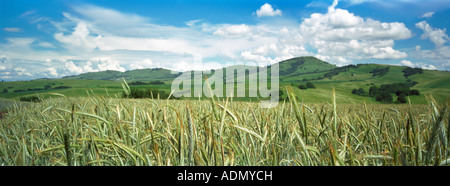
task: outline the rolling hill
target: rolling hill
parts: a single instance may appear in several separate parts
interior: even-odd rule
[[[129,81],[153,81],[157,80],[164,81],[172,80],[177,77],[180,73],[174,73],[170,70],[165,69],[161,68],[156,68],[154,69],[142,69],[126,71],[125,72],[106,70],[108,71],[96,72],[92,72],[80,74],[81,75],[63,77],[62,79],[77,79],[98,80],[119,81],[123,78]]]
[[[343,103],[354,104],[365,103],[377,103],[374,97],[363,96],[355,95],[351,93],[353,89],[363,88],[367,92],[371,86],[380,86],[384,84],[415,82],[417,83],[411,88],[420,90],[421,96],[409,96],[412,103],[419,104],[423,104],[427,103],[426,96],[432,95],[438,101],[445,102],[450,95],[450,72],[446,71],[429,70],[425,70],[421,73],[405,76],[404,70],[409,67],[388,65],[370,64],[362,64],[339,67],[313,57],[299,57],[279,62],[280,84],[280,89],[284,89],[285,86],[292,86],[295,93],[304,103],[317,103],[330,102],[331,98],[331,90],[333,86],[336,90],[337,96],[337,100]],[[146,88],[163,90],[170,93],[171,82],[182,73],[174,73],[170,70],[159,68],[154,69],[142,69],[123,72],[115,71],[92,72],[83,74],[55,79],[43,79],[27,81],[7,82],[0,83],[0,97],[17,99],[24,96],[35,95],[46,97],[53,92],[61,93],[67,96],[85,96],[91,94],[120,97],[122,91],[121,80],[123,78],[128,82],[132,82],[139,81],[146,82],[161,81],[165,84],[145,85],[132,85],[131,88]],[[302,89],[296,88],[307,83],[306,82],[311,82],[317,87],[314,89]],[[231,69],[245,69],[250,67],[241,65],[229,67]],[[248,90],[248,84],[245,89]],[[284,94],[282,98],[287,97]]]

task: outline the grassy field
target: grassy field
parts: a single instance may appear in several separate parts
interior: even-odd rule
[[[439,102],[444,102],[450,97],[450,73],[446,71],[436,71],[424,70],[422,74],[415,74],[405,78],[403,71],[406,67],[389,65],[368,64],[358,65],[338,73],[330,77],[323,77],[327,74],[339,68],[335,66],[313,57],[300,57],[284,61],[279,63],[280,83],[280,87],[289,86],[297,87],[300,85],[304,85],[308,82],[312,82],[317,87],[313,89],[302,90],[294,87],[293,92],[300,98],[299,102],[311,104],[324,104],[329,100],[331,87],[335,87],[336,91],[336,98],[340,103],[347,104],[377,103],[375,97],[359,96],[351,93],[353,89],[363,88],[367,93],[371,86],[380,86],[384,84],[414,82],[418,83],[410,88],[420,90],[420,96],[410,96],[411,104],[428,104],[426,97],[431,95]],[[0,98],[8,98],[18,100],[22,97],[31,96],[37,96],[45,98],[53,97],[51,93],[58,93],[63,94],[69,97],[82,97],[92,95],[107,97],[120,97],[123,90],[120,81],[123,78],[129,82],[136,81],[142,81],[146,82],[159,81],[164,82],[164,84],[158,85],[139,85],[131,86],[131,88],[142,89],[156,89],[164,91],[168,94],[171,92],[171,86],[172,82],[179,74],[172,74],[170,70],[162,69],[141,69],[123,72],[111,71],[85,73],[77,76],[67,77],[59,79],[45,79],[26,81],[4,82],[0,83]],[[389,66],[389,71],[385,74],[379,76],[375,76],[370,72],[376,69],[385,68]],[[257,101],[258,99],[245,97],[247,98],[235,98],[236,100],[247,101]],[[230,69],[244,69],[247,67],[240,65],[230,67]],[[284,94],[281,98],[285,99],[287,94],[283,89]],[[397,98],[396,94],[392,94],[395,102]],[[246,76],[241,72],[237,76]],[[249,86],[247,82],[246,87],[248,93]],[[6,89],[7,93],[3,93]]]
[[[267,165],[271,166],[310,165],[347,165],[354,166],[377,165],[449,165],[450,114],[447,109],[450,87],[450,72],[425,70],[421,73],[405,77],[402,71],[407,67],[391,66],[383,75],[375,75],[371,71],[388,67],[384,65],[369,64],[350,67],[344,70],[312,57],[303,57],[280,62],[280,88],[284,94],[276,108],[266,109],[260,107],[259,102],[262,98],[196,98],[182,98],[178,100],[140,99],[122,98],[124,90],[120,80],[153,82],[157,80],[165,84],[141,85],[130,85],[131,89],[156,89],[171,93],[171,82],[178,75],[164,69],[147,69],[122,72],[107,71],[57,79],[46,79],[0,83],[0,165],[113,165]],[[382,104],[371,97],[352,94],[353,89],[363,88],[367,92],[371,86],[407,82],[418,82],[410,88],[420,90],[420,95],[408,96],[406,104]],[[19,101],[20,98],[34,96],[42,101],[36,103]],[[313,82],[316,88],[301,89],[297,87]],[[245,86],[247,96],[250,88],[247,82]],[[237,90],[239,83],[232,87]],[[246,66],[234,66],[241,69]],[[392,93],[394,101],[397,97]]]
[[[117,98],[91,95],[87,97],[67,97],[63,96],[48,98],[39,103],[32,103],[20,106],[13,103],[0,121],[0,165],[54,165],[59,166],[74,165],[112,166],[135,165],[196,165],[220,166],[224,165],[289,166],[293,165],[332,166],[336,165],[357,166],[383,165],[387,166],[408,165],[412,166],[425,165],[450,165],[448,154],[450,116],[447,110],[447,103],[428,98],[426,104],[421,105],[371,104],[350,104],[339,101],[346,99],[334,93],[334,88],[322,93],[329,96],[322,104],[303,104],[295,98],[292,90],[288,88],[291,102],[281,102],[275,109],[262,109],[257,102],[242,102],[225,99],[193,100],[121,99]],[[301,92],[297,97],[303,100]]]

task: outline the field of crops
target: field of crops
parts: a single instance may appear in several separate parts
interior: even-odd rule
[[[291,101],[281,102],[275,109],[261,109],[258,102],[238,102],[230,99],[188,100],[129,99],[98,97],[66,97],[62,95],[56,98],[49,98],[39,103],[33,103],[19,106],[13,103],[0,121],[0,165],[18,166],[23,165],[121,166],[128,165],[177,166],[181,165],[208,166],[236,165],[275,166],[307,165],[316,166],[330,166],[335,165],[356,166],[379,165],[393,166],[402,165],[416,166],[429,165],[450,165],[449,152],[449,127],[450,115],[447,110],[447,103],[437,103],[430,97],[427,105],[365,104],[344,104],[337,102],[333,92],[328,104],[303,104],[290,95]]]

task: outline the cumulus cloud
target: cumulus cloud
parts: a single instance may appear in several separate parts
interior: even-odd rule
[[[411,67],[415,67],[415,64],[410,61],[406,60],[402,60],[400,63],[401,65]]]
[[[272,5],[266,3],[260,7],[256,12],[257,16],[259,17],[270,16],[268,17],[276,16],[280,16],[282,15],[282,11],[278,9],[273,9]]]
[[[58,74],[56,69],[52,67],[48,68],[47,69],[48,76],[49,75],[53,77],[58,77]]]
[[[313,56],[321,60],[335,63],[338,66],[343,66],[351,63],[352,61],[349,60],[344,57],[340,56],[325,56],[323,55],[317,54]]]
[[[31,76],[31,73],[27,72],[28,71],[24,68],[20,67],[17,67],[13,69],[19,76]]]
[[[304,19],[300,26],[300,33],[305,39],[309,43],[319,52],[316,54],[324,59],[337,59],[342,62],[350,62],[345,58],[360,59],[399,59],[407,57],[407,53],[393,49],[394,44],[394,40],[407,39],[412,36],[411,31],[402,23],[397,22],[387,23],[371,19],[365,19],[351,13],[347,10],[336,8],[339,1],[335,0],[332,5],[328,7],[328,12],[324,14],[316,13],[312,14],[309,18]]]
[[[419,55],[425,58],[432,59],[440,59],[442,60],[446,59],[450,59],[450,46],[442,46],[442,47],[432,50],[422,50],[416,51],[420,54]]]
[[[5,70],[6,68],[7,67],[1,66],[0,65],[0,70]]]
[[[423,63],[414,63],[408,60],[403,60],[399,63],[403,66],[414,67],[412,68],[416,67],[429,70],[437,70],[437,69],[434,65]]]
[[[426,21],[421,21],[423,22],[416,23],[416,27],[421,29],[424,32],[421,37],[423,39],[429,38],[435,45],[438,48],[444,45],[449,39],[448,35],[446,33],[445,35],[446,29],[439,29],[431,27]]]
[[[312,55],[310,52],[308,52],[304,46],[304,40],[302,36],[298,33],[298,28],[292,27],[288,29],[287,27],[282,27],[281,29],[273,30],[272,29],[271,33],[277,36],[275,41],[269,42],[257,47],[252,50],[246,50],[241,52],[240,55],[241,59],[245,61],[250,61],[259,63],[260,65],[265,64],[271,64],[294,57]]]
[[[111,70],[124,72],[125,70],[125,68],[121,66],[120,67],[119,61],[116,60],[110,57],[98,57],[91,59],[91,61],[96,62],[98,67],[98,70],[101,71]]]
[[[77,65],[72,61],[66,61],[64,62],[65,66],[64,70],[68,71],[67,75],[74,75],[89,72],[95,72],[99,70],[96,70],[92,67],[92,63],[89,61],[85,62],[85,64],[81,64]]]
[[[314,38],[326,40],[337,40],[335,41],[352,39],[369,40],[401,39],[407,39],[411,37],[411,31],[402,23],[397,22],[389,23],[383,23],[369,18],[366,20],[343,9],[335,9],[334,7],[338,1],[335,1],[332,6],[330,6],[326,14],[315,13],[311,15],[311,17],[304,20],[300,26],[300,28],[303,34],[314,36]]]
[[[62,32],[54,34],[54,38],[60,42],[64,43],[66,48],[73,50],[82,51],[82,52],[91,51],[95,49],[99,44],[98,43],[100,39],[101,41],[101,35],[96,36],[98,37],[93,37],[88,29],[87,24],[82,22],[79,22],[72,33],[69,35],[64,35]]]
[[[131,64],[130,63],[130,68],[133,69],[142,69],[154,67],[153,64],[152,60],[147,58],[141,61],[137,61]]]

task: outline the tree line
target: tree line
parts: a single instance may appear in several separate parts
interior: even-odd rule
[[[409,88],[418,83],[416,82],[410,82],[406,83],[399,83],[387,84],[383,84],[379,87],[375,86],[370,87],[368,92],[367,92],[362,88],[354,89],[352,90],[352,94],[353,94],[361,96],[365,96],[374,97],[378,102],[389,103],[394,103],[394,99],[392,95],[395,94],[397,97],[397,101],[396,99],[395,103],[406,103],[407,101],[406,96],[409,96],[420,95],[420,91],[415,89],[411,89]]]

